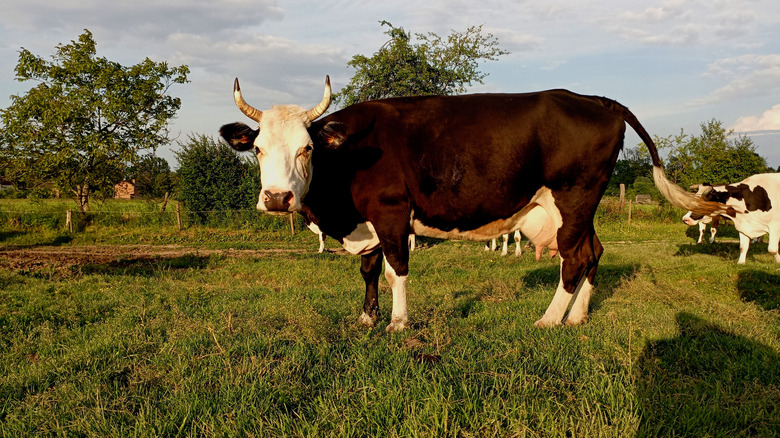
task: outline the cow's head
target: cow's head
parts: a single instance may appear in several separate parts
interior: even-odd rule
[[[331,88],[329,78],[327,76],[323,100],[317,106],[308,110],[295,105],[279,105],[265,111],[261,111],[249,105],[242,96],[237,78],[234,83],[234,99],[238,107],[245,115],[258,123],[257,129],[253,129],[242,123],[234,123],[225,125],[220,128],[220,134],[235,150],[242,151],[253,149],[257,157],[260,169],[262,187],[257,205],[258,210],[270,213],[284,214],[301,210],[301,202],[308,190],[312,175],[312,162],[313,142],[307,129],[313,121],[322,115],[328,108],[331,98]]]

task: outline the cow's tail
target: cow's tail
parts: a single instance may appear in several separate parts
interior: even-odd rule
[[[605,98],[600,98],[602,104],[611,109],[622,114],[623,120],[631,126],[648,148],[651,156],[653,167],[653,177],[656,186],[662,194],[672,205],[704,215],[711,216],[727,213],[734,210],[723,203],[706,201],[692,193],[687,191],[668,180],[655,144],[650,136],[631,111],[626,107],[615,101]]]

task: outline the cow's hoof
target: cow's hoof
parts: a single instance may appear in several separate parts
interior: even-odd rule
[[[543,317],[535,322],[534,324],[536,327],[543,328],[547,328],[560,326],[562,325],[560,321],[550,320]]]
[[[576,326],[584,324],[588,321],[588,317],[586,315],[585,317],[576,319],[568,318],[564,321],[564,324],[568,326]]]
[[[378,320],[378,315],[371,316],[365,312],[363,312],[359,318],[359,322],[363,325],[368,328],[373,328]]]
[[[398,332],[402,331],[406,329],[406,322],[404,321],[392,321],[386,328],[387,333],[388,332]]]

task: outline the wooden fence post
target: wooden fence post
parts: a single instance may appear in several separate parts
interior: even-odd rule
[[[293,235],[295,234],[294,223],[294,213],[292,213],[288,216],[290,217],[290,222],[291,234]]]
[[[69,209],[66,212],[66,228],[68,232],[72,233],[73,231],[72,215],[72,211],[73,210]]]
[[[628,225],[632,224],[631,223],[632,215],[632,201],[633,200],[629,199],[628,219]]]
[[[181,231],[182,229],[181,216],[180,203],[177,203],[176,206],[176,217],[178,226],[178,230]]]
[[[625,184],[621,183],[619,187],[620,189],[619,199],[619,203],[620,209],[624,208],[625,202]]]

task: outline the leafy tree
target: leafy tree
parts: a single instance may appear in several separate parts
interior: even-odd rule
[[[648,149],[643,144],[632,148],[625,148],[622,150],[621,157],[617,162],[607,189],[607,193],[614,195],[619,194],[619,185],[624,183],[626,187],[631,187],[639,177],[652,177],[652,164]],[[651,192],[643,192],[642,193],[648,194]]]
[[[11,96],[12,104],[2,111],[3,128],[0,154],[3,164],[8,170],[7,177],[30,186],[53,181],[61,191],[72,193],[81,211],[88,211],[90,195],[97,190],[106,190],[120,180],[127,164],[136,160],[139,152],[168,142],[167,124],[180,108],[181,100],[167,94],[170,86],[187,82],[188,66],[170,67],[164,62],[154,62],[147,58],[139,64],[127,67],[96,55],[96,44],[90,31],[86,30],[75,42],[57,46],[50,62],[22,48],[15,71],[17,81],[33,80],[40,82],[24,95]]]
[[[240,159],[236,152],[229,146],[205,135],[191,135],[186,143],[180,143],[181,150],[176,153],[179,164],[178,175],[178,188],[177,199],[185,204],[198,222],[204,223],[209,219],[210,212],[231,210],[254,209],[257,201],[257,191],[260,186],[259,172],[256,163]]]
[[[478,60],[496,60],[498,56],[510,53],[499,48],[497,40],[490,34],[483,35],[482,26],[470,27],[464,32],[454,32],[445,39],[433,33],[413,35],[421,42],[413,43],[411,34],[400,27],[395,27],[387,21],[380,21],[381,25],[390,28],[384,33],[391,38],[373,56],[355,55],[347,64],[357,71],[347,86],[334,96],[335,102],[347,106],[358,102],[388,97],[419,95],[447,95],[465,92],[467,86],[475,82],[482,83],[487,74],[478,71]]]
[[[683,186],[688,186],[704,182],[715,184],[737,182],[753,174],[771,171],[767,166],[766,160],[755,152],[756,147],[748,136],[740,136],[732,138],[733,131],[727,131],[719,120],[713,119],[708,122],[700,124],[702,133],[698,136],[688,136],[682,130],[679,135],[662,138],[655,138],[659,148],[671,149],[667,158],[668,162],[666,166],[674,181]]]
[[[152,154],[148,154],[140,157],[137,162],[128,169],[127,180],[135,180],[135,185],[137,189],[144,197],[157,198],[164,198],[168,194],[173,191],[173,176],[167,160]]]

